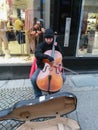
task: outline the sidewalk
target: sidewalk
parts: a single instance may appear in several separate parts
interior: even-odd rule
[[[76,95],[77,99],[77,107],[75,111],[67,115],[68,117],[76,120],[79,122],[81,129],[82,130],[97,130],[98,128],[98,116],[97,118],[98,112],[98,105],[97,101],[98,97],[98,74],[82,74],[78,75],[67,75],[67,78],[65,83],[64,84],[64,85],[60,91],[63,92],[70,92]],[[0,110],[2,110],[9,107],[13,105],[17,102],[23,100],[33,99],[34,97],[33,89],[31,84],[30,79],[23,79],[19,80],[1,80],[0,83]],[[19,126],[21,123],[22,122],[14,121],[4,121],[0,122],[0,130],[13,130],[17,129],[15,127]]]

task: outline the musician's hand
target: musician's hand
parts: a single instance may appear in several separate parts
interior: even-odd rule
[[[48,60],[51,62],[54,61],[54,58],[50,56],[48,56]]]
[[[57,42],[55,42],[54,45],[57,46]]]

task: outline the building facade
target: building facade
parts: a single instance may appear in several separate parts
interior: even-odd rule
[[[50,12],[51,16],[50,15],[51,21],[51,26],[57,31],[59,35],[58,38],[62,47],[63,53],[64,53],[63,58],[63,62],[64,66],[76,71],[87,72],[91,71],[96,72],[98,69],[98,49],[97,44],[98,46],[97,38],[98,12],[97,6],[98,8],[98,2],[95,0],[94,2],[91,0],[90,1],[86,0],[62,0],[54,1],[56,0],[52,1],[51,2],[51,8]]]
[[[31,4],[29,5],[25,5],[26,3],[24,5],[22,9],[20,9],[22,13],[21,14],[25,11],[24,10],[23,8],[27,9],[29,7],[31,8],[33,5],[33,18],[36,17],[42,21],[43,23],[45,28],[51,27],[55,31],[57,31],[58,35],[57,40],[61,46],[63,53],[63,63],[64,67],[66,67],[75,71],[87,72],[91,71],[95,72],[98,68],[98,44],[97,39],[98,32],[97,28],[98,20],[98,4],[97,0],[94,1],[96,2],[93,2],[93,0],[46,0],[32,0],[32,2],[28,4]],[[0,79],[27,78],[29,77],[30,68],[32,64],[33,60],[29,62],[28,63],[27,58],[24,63],[8,63],[0,64],[0,72],[1,74]],[[24,50],[26,44],[22,45],[24,44],[20,45],[20,50],[21,54],[17,54],[20,56],[21,55],[26,55],[25,51]],[[19,8],[18,6],[17,9]]]

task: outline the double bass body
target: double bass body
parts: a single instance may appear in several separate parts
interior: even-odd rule
[[[62,63],[62,56],[60,52],[55,50],[54,55],[54,64],[55,62],[56,66],[50,66],[52,65],[46,62],[43,70],[41,70],[37,78],[37,84],[40,89],[44,91],[53,92],[59,91],[61,88],[63,84],[63,81],[61,73],[59,70],[59,65],[63,64]],[[47,54],[51,56],[52,50],[49,50],[44,53]]]

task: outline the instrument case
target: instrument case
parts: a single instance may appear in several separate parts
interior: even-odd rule
[[[80,130],[80,126],[79,126],[78,122],[72,119],[64,117],[67,116],[65,115],[75,110],[76,108],[77,103],[77,99],[75,95],[74,94],[65,92],[66,93],[57,93],[45,96],[42,96],[38,98],[30,100],[25,100],[18,102],[10,108],[0,111],[0,120],[4,120],[11,119],[17,120],[24,121],[24,124],[23,124],[16,129],[19,130]]]

